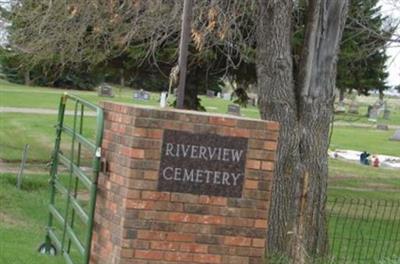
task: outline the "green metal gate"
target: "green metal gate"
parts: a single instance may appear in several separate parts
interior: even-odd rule
[[[48,207],[49,215],[45,242],[39,248],[39,252],[54,255],[59,253],[63,256],[68,264],[85,264],[89,263],[92,234],[94,213],[96,200],[97,181],[100,169],[101,145],[103,130],[103,110],[99,107],[76,96],[64,94],[60,101],[55,143],[52,159],[50,174],[50,202]],[[73,110],[66,111],[67,107],[73,106]],[[66,118],[70,121],[68,125]],[[83,125],[88,122],[88,126]],[[95,117],[95,125],[93,123]]]

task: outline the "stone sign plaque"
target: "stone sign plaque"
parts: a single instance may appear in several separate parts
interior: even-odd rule
[[[201,134],[170,130],[164,131],[159,173],[158,187],[158,191],[162,191],[186,193],[231,197],[241,197],[243,184],[245,175],[245,168],[248,139],[244,138],[236,137],[221,136],[212,134]]]

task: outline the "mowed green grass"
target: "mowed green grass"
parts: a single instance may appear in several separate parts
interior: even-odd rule
[[[333,246],[332,255],[337,261],[336,263],[399,263],[400,257],[400,230],[399,226],[400,218],[400,174],[398,170],[365,166],[340,160],[329,159],[328,195],[329,227],[330,246]]]
[[[25,144],[31,144],[29,159],[33,161],[37,160],[42,161],[48,160],[52,149],[55,133],[56,115],[23,114],[5,113],[0,113],[0,159],[12,161],[17,161],[21,159],[22,151]],[[159,98],[158,94],[152,93],[150,101],[132,100],[132,90],[120,87],[115,89],[115,98],[106,98],[97,96],[96,92],[80,91],[72,91],[39,87],[30,87],[8,83],[0,80],[0,106],[7,107],[39,108],[56,109],[58,108],[60,97],[65,91],[78,95],[93,103],[99,103],[100,101],[109,100],[118,102],[157,106]],[[362,151],[365,150],[371,153],[375,153],[400,156],[400,142],[391,141],[387,140],[393,135],[394,130],[384,131],[377,130],[371,127],[367,128],[335,126],[331,145],[331,149],[350,149]],[[209,98],[202,95],[201,99],[208,112],[221,113],[225,113],[230,102],[221,99]],[[259,118],[259,113],[257,108],[253,107],[241,108],[242,116],[253,118]],[[71,111],[74,105],[68,102],[67,107]],[[390,102],[397,107],[396,101],[392,100]]]
[[[25,114],[19,113],[0,113],[0,159],[8,161],[20,161],[25,143],[30,145],[28,160],[33,161],[45,161],[49,160],[54,145],[55,133],[55,126],[57,123],[57,115],[51,115]],[[366,128],[344,127],[334,127],[333,135],[331,143],[331,149],[347,149],[363,151],[365,150],[373,154],[383,154],[396,156],[400,156],[400,141],[390,141],[389,139],[393,134],[394,130],[384,131]],[[84,122],[84,134],[90,136],[94,135],[95,122],[95,118],[91,117],[87,117]],[[66,116],[66,123],[72,126],[72,116]]]
[[[58,109],[60,98],[61,95],[66,92],[72,94],[77,95],[90,102],[97,104],[102,101],[109,101],[142,105],[159,106],[160,93],[151,93],[150,101],[137,100],[133,99],[133,90],[128,88],[116,87],[114,90],[115,96],[111,98],[98,96],[96,91],[83,91],[58,89],[39,87],[28,87],[26,86],[13,84],[0,80],[0,106],[7,107],[35,108]],[[205,96],[200,96],[202,103],[206,108],[207,112],[214,113],[226,113],[229,104],[232,104],[232,102],[216,98],[209,98]],[[258,118],[260,117],[258,109],[252,106],[249,106],[241,109],[242,116],[252,118]],[[72,109],[71,104],[67,109]]]
[[[52,257],[41,255],[37,252],[38,247],[44,242],[45,232],[45,227],[47,220],[47,205],[49,200],[48,175],[25,175],[21,191],[15,188],[15,174],[0,174],[0,263],[9,264],[60,264],[65,262],[61,257]]]
[[[4,242],[0,239],[1,253],[4,248],[10,252],[2,258],[0,253],[0,263],[65,263],[61,259],[44,257],[36,254],[36,247],[42,242],[45,233],[44,228],[47,216],[46,209],[39,209],[48,203],[47,175],[28,175],[25,183],[37,187],[20,191],[15,191],[15,175],[7,174],[0,174],[0,211],[2,219],[19,219],[21,225],[35,223],[33,228],[22,229],[17,227],[12,230],[6,220],[0,222],[0,237],[5,237]],[[338,160],[330,160],[330,171],[328,195],[330,200],[343,197],[356,200],[363,199],[394,201],[400,201],[400,173],[396,170],[368,167]],[[31,147],[29,153],[30,161],[44,162],[49,160],[53,148],[55,133],[56,115],[48,115],[9,113],[0,113],[0,159],[11,161],[16,161],[20,160],[24,144],[29,143]],[[372,128],[364,128],[341,126],[335,126],[331,144],[331,149],[351,149],[375,153],[400,156],[400,142],[389,141],[388,138],[392,136],[394,131],[379,131]],[[16,86],[0,81],[0,106],[43,108],[57,109],[60,96],[64,91],[50,88],[36,88],[21,86]],[[72,91],[80,96],[94,103],[104,100],[158,106],[158,94],[153,94],[149,102],[131,100],[132,91],[128,89],[117,89],[113,99],[98,97],[95,92],[88,92]],[[208,112],[225,113],[229,102],[224,100],[201,97],[203,103],[206,107]],[[93,118],[88,118],[84,132],[88,136],[93,135],[95,123]],[[241,110],[246,117],[259,118],[258,110],[253,107]],[[376,235],[383,233],[374,226],[367,226],[363,227],[364,232]],[[353,254],[359,245],[349,244],[346,247],[352,250],[348,253],[338,252],[338,248],[334,248],[334,254]],[[357,220],[350,225],[346,225],[343,232],[351,232],[358,222],[364,222]],[[339,224],[345,222],[346,215],[341,215],[330,221],[332,226],[337,219]],[[65,121],[69,124],[73,123],[71,117],[67,116]],[[400,263],[395,261],[387,260],[378,263]],[[18,258],[14,262],[13,255],[22,252]],[[361,123],[369,123],[366,119],[361,117]],[[69,141],[64,141],[64,146],[68,148]],[[11,234],[21,234],[15,239]],[[22,205],[24,200],[29,200],[26,205]],[[335,228],[330,226],[330,234]],[[392,222],[385,225],[392,226]],[[395,113],[394,120],[398,117]],[[41,211],[41,216],[36,215]]]
[[[400,141],[393,141],[389,140],[394,134],[395,130],[390,129],[388,131],[378,130],[374,128],[347,127],[335,126],[333,129],[333,133],[330,146],[331,149],[346,149],[351,150],[366,151],[372,154],[382,154],[396,156],[400,156]]]
[[[378,100],[378,95],[371,95],[369,96],[358,96],[356,100],[359,104],[359,113],[357,114],[342,113],[335,116],[335,121],[339,121],[343,123],[346,123],[350,125],[356,123],[368,124],[372,126],[377,125],[369,120],[368,121],[367,112],[368,106],[375,104]],[[378,123],[381,123],[391,125],[395,125],[400,126],[400,98],[392,97],[385,97],[383,100],[387,102],[388,110],[390,111],[390,115],[389,120],[384,120],[382,114],[378,119]],[[352,102],[346,98],[345,103],[347,104],[346,108],[348,109],[348,105]]]
[[[46,162],[50,159],[54,144],[56,133],[57,115],[41,115],[14,113],[0,113],[0,159],[11,162],[16,162],[21,160],[23,148],[24,148],[25,144],[29,144],[28,157],[28,162]],[[89,138],[93,138],[94,134],[95,124],[95,117],[85,117],[84,124],[83,135]],[[65,116],[65,123],[71,127],[73,127],[73,116]],[[62,141],[65,147],[69,144],[71,144],[67,136]]]
[[[37,253],[37,247],[43,242],[48,215],[46,206],[49,200],[48,175],[36,174],[25,174],[21,190],[15,189],[15,174],[0,174],[0,213],[2,221],[0,223],[0,246],[2,254],[0,254],[0,263],[25,264],[40,264],[65,263],[61,257],[53,257],[43,256]],[[371,168],[336,160],[330,160],[329,200],[346,196],[356,200],[369,199],[383,199],[389,201],[399,201],[400,197],[400,175],[394,171],[383,169],[377,169],[371,174]],[[345,209],[335,211],[336,215],[329,219],[329,232],[331,236],[331,243],[336,242],[332,253],[333,257],[358,256],[357,255],[374,257],[374,251],[364,252],[361,245],[367,246],[369,241],[359,242],[349,242],[345,240],[338,244],[339,235],[349,235],[355,230],[362,231],[368,237],[377,238],[388,237],[398,229],[397,221],[394,222],[380,217],[376,218],[375,214],[371,214],[366,218],[349,217],[349,211]],[[397,189],[397,192],[374,191],[372,185],[382,182],[386,184],[385,188]],[[397,263],[389,261],[380,261],[393,256],[383,254],[380,258],[370,262],[365,261],[361,263]],[[393,244],[383,242],[374,247],[379,251],[382,245],[388,248],[387,252],[392,252]],[[67,179],[63,177],[63,183],[67,184]],[[345,263],[340,261],[328,263]]]

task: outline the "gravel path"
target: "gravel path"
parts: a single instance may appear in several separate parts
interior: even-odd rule
[[[34,164],[27,163],[24,170],[24,173],[31,174],[41,173],[44,174],[49,172],[49,168],[45,164],[33,163]],[[5,162],[0,159],[0,173],[13,173],[17,174],[19,172],[20,168],[20,163],[13,162],[11,163]]]
[[[42,115],[54,114],[54,115],[58,114],[58,110],[54,109],[40,108],[30,108],[8,107],[0,107],[0,113],[16,113],[37,114],[44,114]],[[337,126],[355,127],[358,128],[375,128],[377,124],[355,123],[340,121],[336,121],[335,124]],[[390,130],[391,129],[400,129],[400,125],[389,125]],[[93,112],[88,112],[84,114],[87,116],[95,116],[97,115]],[[73,115],[74,113],[73,111],[67,110],[65,115]]]
[[[27,108],[9,107],[0,107],[0,113],[20,113],[33,114],[54,115],[58,114],[58,110],[54,109],[36,108]],[[85,116],[96,116],[96,113],[92,112],[87,112],[86,111]],[[65,113],[67,114],[65,115],[74,115],[74,111],[67,110]]]

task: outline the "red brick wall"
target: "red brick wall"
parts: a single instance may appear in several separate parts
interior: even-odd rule
[[[105,129],[102,147],[104,156],[109,164],[109,173],[100,175],[93,237],[91,263],[107,264],[120,263],[233,263],[261,263],[266,243],[265,238],[272,177],[274,166],[279,124],[271,122],[185,111],[152,109],[104,102],[105,116]],[[163,129],[169,129],[200,133],[211,133],[224,136],[243,137],[248,138],[248,144],[245,179],[241,198],[232,198],[157,191],[158,172],[160,161]]]

